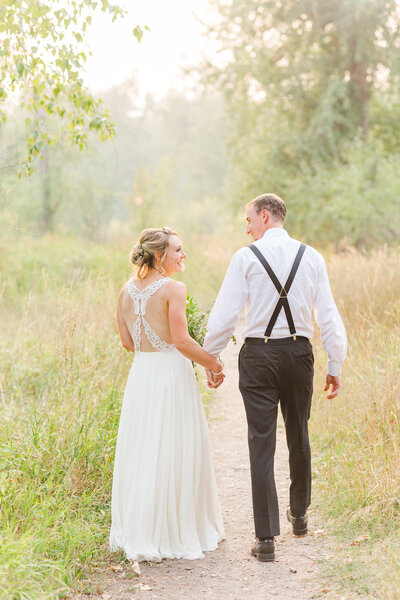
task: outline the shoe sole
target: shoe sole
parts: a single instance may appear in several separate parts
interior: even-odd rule
[[[271,562],[275,561],[275,553],[268,554],[252,553],[251,552],[252,556],[253,556],[257,558],[260,562]]]
[[[294,530],[292,527],[293,535],[295,535],[297,537],[304,537],[308,535],[308,528],[301,530]]]

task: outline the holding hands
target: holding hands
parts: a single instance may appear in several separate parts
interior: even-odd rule
[[[221,363],[215,357],[216,365],[213,369],[209,368],[205,368],[207,379],[207,384],[209,388],[217,388],[223,383],[225,376],[223,372],[223,367]]]

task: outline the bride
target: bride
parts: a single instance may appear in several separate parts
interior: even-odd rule
[[[124,347],[135,352],[123,399],[116,450],[112,491],[112,522],[110,536],[110,551],[122,549],[128,559],[154,561],[169,558],[195,559],[204,557],[203,551],[215,550],[224,533],[212,461],[207,424],[191,360],[212,371],[216,387],[223,381],[222,364],[189,336],[186,319],[186,290],[184,284],[170,279],[171,274],[184,271],[182,243],[176,233],[166,227],[160,229],[152,228],[143,230],[130,255],[131,262],[138,267],[137,276],[132,278],[124,285],[118,300],[117,317],[121,340]]]

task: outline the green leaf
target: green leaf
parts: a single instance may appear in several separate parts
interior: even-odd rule
[[[23,74],[25,69],[24,64],[20,62],[16,63],[16,68],[18,73],[21,78]]]
[[[133,29],[133,33],[139,43],[141,42],[144,33],[142,28],[138,25]]]

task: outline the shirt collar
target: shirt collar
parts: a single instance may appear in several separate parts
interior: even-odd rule
[[[266,230],[264,234],[263,233],[263,238],[278,237],[289,237],[289,235],[286,230],[280,227],[273,227],[267,230]]]

